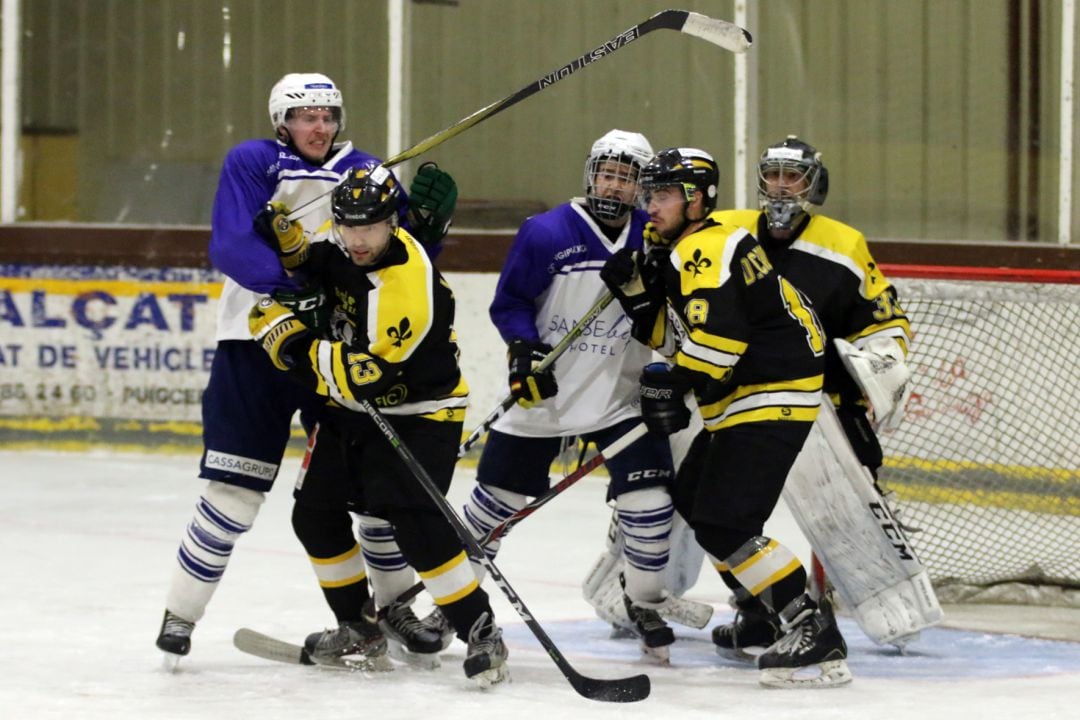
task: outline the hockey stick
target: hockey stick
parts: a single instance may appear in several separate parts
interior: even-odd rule
[[[669,29],[703,39],[724,49],[736,53],[746,52],[752,42],[752,37],[748,31],[734,24],[689,11],[668,9],[654,15],[645,21],[631,27],[597,47],[502,99],[492,103],[383,162],[382,166],[388,168],[418,156],[456,136],[468,129],[556,83],[583,68],[611,54],[646,34],[659,29]],[[327,192],[298,207],[288,214],[287,219],[292,221],[303,215],[304,209],[325,197]]]
[[[514,526],[549,502],[568,488],[616,455],[647,433],[645,424],[638,424],[586,462],[582,463],[572,472],[564,477],[547,491],[509,516],[478,539],[479,546],[484,547],[500,538]],[[424,588],[423,582],[418,582],[398,596],[394,603],[404,603],[417,596]]]
[[[474,559],[485,567],[488,573],[513,606],[553,661],[578,693],[588,699],[612,702],[632,702],[646,699],[652,687],[649,678],[643,674],[617,679],[600,679],[584,676],[573,668],[543,629],[537,622],[516,592],[494,564],[486,555],[477,540],[465,526],[424,468],[404,444],[398,434],[385,418],[367,399],[359,398],[359,404],[370,417],[392,446],[449,523]]]
[[[585,314],[563,338],[537,365],[533,372],[541,373],[550,367],[606,308],[615,297],[610,291],[606,291],[603,295]],[[474,444],[485,434],[490,430],[491,426],[515,404],[516,398],[511,395],[507,395],[470,434],[459,448],[458,457],[463,457]]]

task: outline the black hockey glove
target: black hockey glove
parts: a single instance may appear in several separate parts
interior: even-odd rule
[[[553,372],[554,363],[542,372],[536,372],[537,366],[552,349],[548,344],[534,343],[522,340],[513,340],[508,347],[509,385],[511,394],[521,406],[528,408],[542,400],[556,395],[558,388]]]
[[[277,253],[284,268],[292,271],[306,260],[309,252],[309,243],[299,221],[288,221],[289,209],[283,202],[275,201],[266,204],[253,219],[253,226],[256,232],[267,241]]]
[[[624,248],[611,256],[600,271],[600,277],[619,301],[627,315],[634,324],[650,326],[665,303],[665,296],[662,269],[656,259],[639,251],[634,251]]]
[[[642,418],[649,430],[664,435],[669,435],[688,427],[692,413],[685,403],[685,395],[691,389],[688,381],[670,368],[666,363],[658,362],[645,366],[640,379],[640,395]]]
[[[328,315],[330,307],[321,288],[303,289],[294,292],[280,290],[273,292],[273,299],[292,312],[299,321],[316,334],[322,336],[328,325],[329,321]]]
[[[430,248],[438,244],[445,236],[451,223],[458,195],[457,185],[451,176],[431,161],[420,166],[409,189],[409,226],[413,236],[423,245]]]

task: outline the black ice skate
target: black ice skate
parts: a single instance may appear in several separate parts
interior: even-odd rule
[[[506,662],[508,650],[501,636],[501,630],[495,625],[491,612],[483,612],[469,631],[467,655],[464,664],[464,670],[467,677],[474,680],[479,686],[485,689],[495,684],[503,682],[509,678],[509,672]]]
[[[454,628],[439,607],[435,607],[430,613],[421,620],[421,623],[432,631],[438,633],[441,639],[441,649],[446,650],[452,643],[456,635]]]
[[[443,639],[441,633],[422,622],[406,604],[394,603],[380,610],[378,626],[386,637],[390,658],[418,667],[427,668],[435,668],[440,666],[439,653],[443,648]]]
[[[357,669],[383,670],[390,662],[385,658],[387,651],[387,642],[376,621],[373,604],[370,600],[365,606],[360,620],[344,621],[340,622],[338,627],[310,634],[305,640],[304,647],[311,659],[317,664],[336,666],[342,666],[341,659],[348,656],[361,655],[368,662],[360,665],[348,665]]]
[[[181,656],[185,656],[189,653],[191,645],[191,636],[195,623],[184,619],[165,609],[162,624],[156,642],[156,646],[166,653],[164,664],[167,669],[175,669]]]
[[[756,661],[758,655],[782,637],[780,616],[768,608],[761,600],[752,597],[746,600],[736,602],[737,610],[735,618],[732,623],[715,626],[712,632],[712,639],[718,654],[724,657],[739,660]]]
[[[835,687],[851,682],[852,677],[846,663],[847,647],[838,627],[830,604],[823,601],[820,606],[804,594],[789,604],[781,613],[785,635],[758,658],[758,666],[761,671],[760,682],[767,687],[783,688],[798,687]]]
[[[640,641],[643,654],[648,658],[662,664],[668,664],[670,660],[670,646],[674,641],[674,635],[672,630],[656,610],[651,609],[634,604],[624,591],[623,599],[627,614],[634,627],[636,634]],[[625,588],[625,581],[620,575],[620,581]]]

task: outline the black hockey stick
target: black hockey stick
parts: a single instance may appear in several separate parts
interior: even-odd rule
[[[512,94],[473,113],[383,162],[383,167],[391,167],[420,155],[487,119],[556,83],[583,68],[602,59],[648,33],[662,29],[673,30],[703,39],[724,49],[737,53],[745,52],[752,44],[752,36],[748,31],[734,24],[689,11],[668,9],[654,15],[645,21],[633,26],[568,63],[534,81]],[[326,192],[288,213],[287,220],[292,221],[301,216],[306,208],[330,193]]]
[[[572,472],[564,477],[547,491],[509,516],[478,539],[479,546],[484,547],[500,538],[514,526],[549,502],[568,488],[616,455],[647,433],[645,424],[639,424],[611,443],[589,460],[582,463]],[[417,596],[424,588],[423,582],[418,582],[399,595],[395,602],[404,603]]]
[[[465,526],[427,472],[403,442],[398,434],[385,418],[367,399],[359,398],[358,402],[389,442],[450,524],[468,551],[470,556],[485,567],[488,573],[541,644],[545,651],[579,694],[588,699],[611,702],[633,702],[647,698],[652,687],[648,676],[642,674],[620,679],[601,679],[586,677],[573,668],[532,615],[521,599],[495,565],[486,555],[477,540]]]
[[[533,372],[541,373],[550,367],[606,308],[615,297],[610,291],[606,291],[603,295],[545,357],[538,364]],[[470,434],[459,448],[458,457],[463,457],[474,444],[488,432],[492,425],[510,409],[516,403],[516,398],[511,395],[507,395]]]

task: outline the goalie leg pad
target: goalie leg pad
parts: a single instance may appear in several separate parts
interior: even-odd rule
[[[195,512],[182,540],[177,555],[178,565],[173,574],[165,605],[170,611],[184,619],[193,622],[200,620],[225,570],[236,542],[240,535],[249,530],[265,498],[265,493],[211,480],[196,506]]]
[[[813,429],[788,477],[783,494],[786,503],[823,565],[842,602],[854,615],[860,627],[871,639],[880,644],[903,644],[924,628],[937,624],[943,615],[924,568],[886,501],[876,490],[869,470],[859,463],[844,433],[831,403],[825,400]]]

